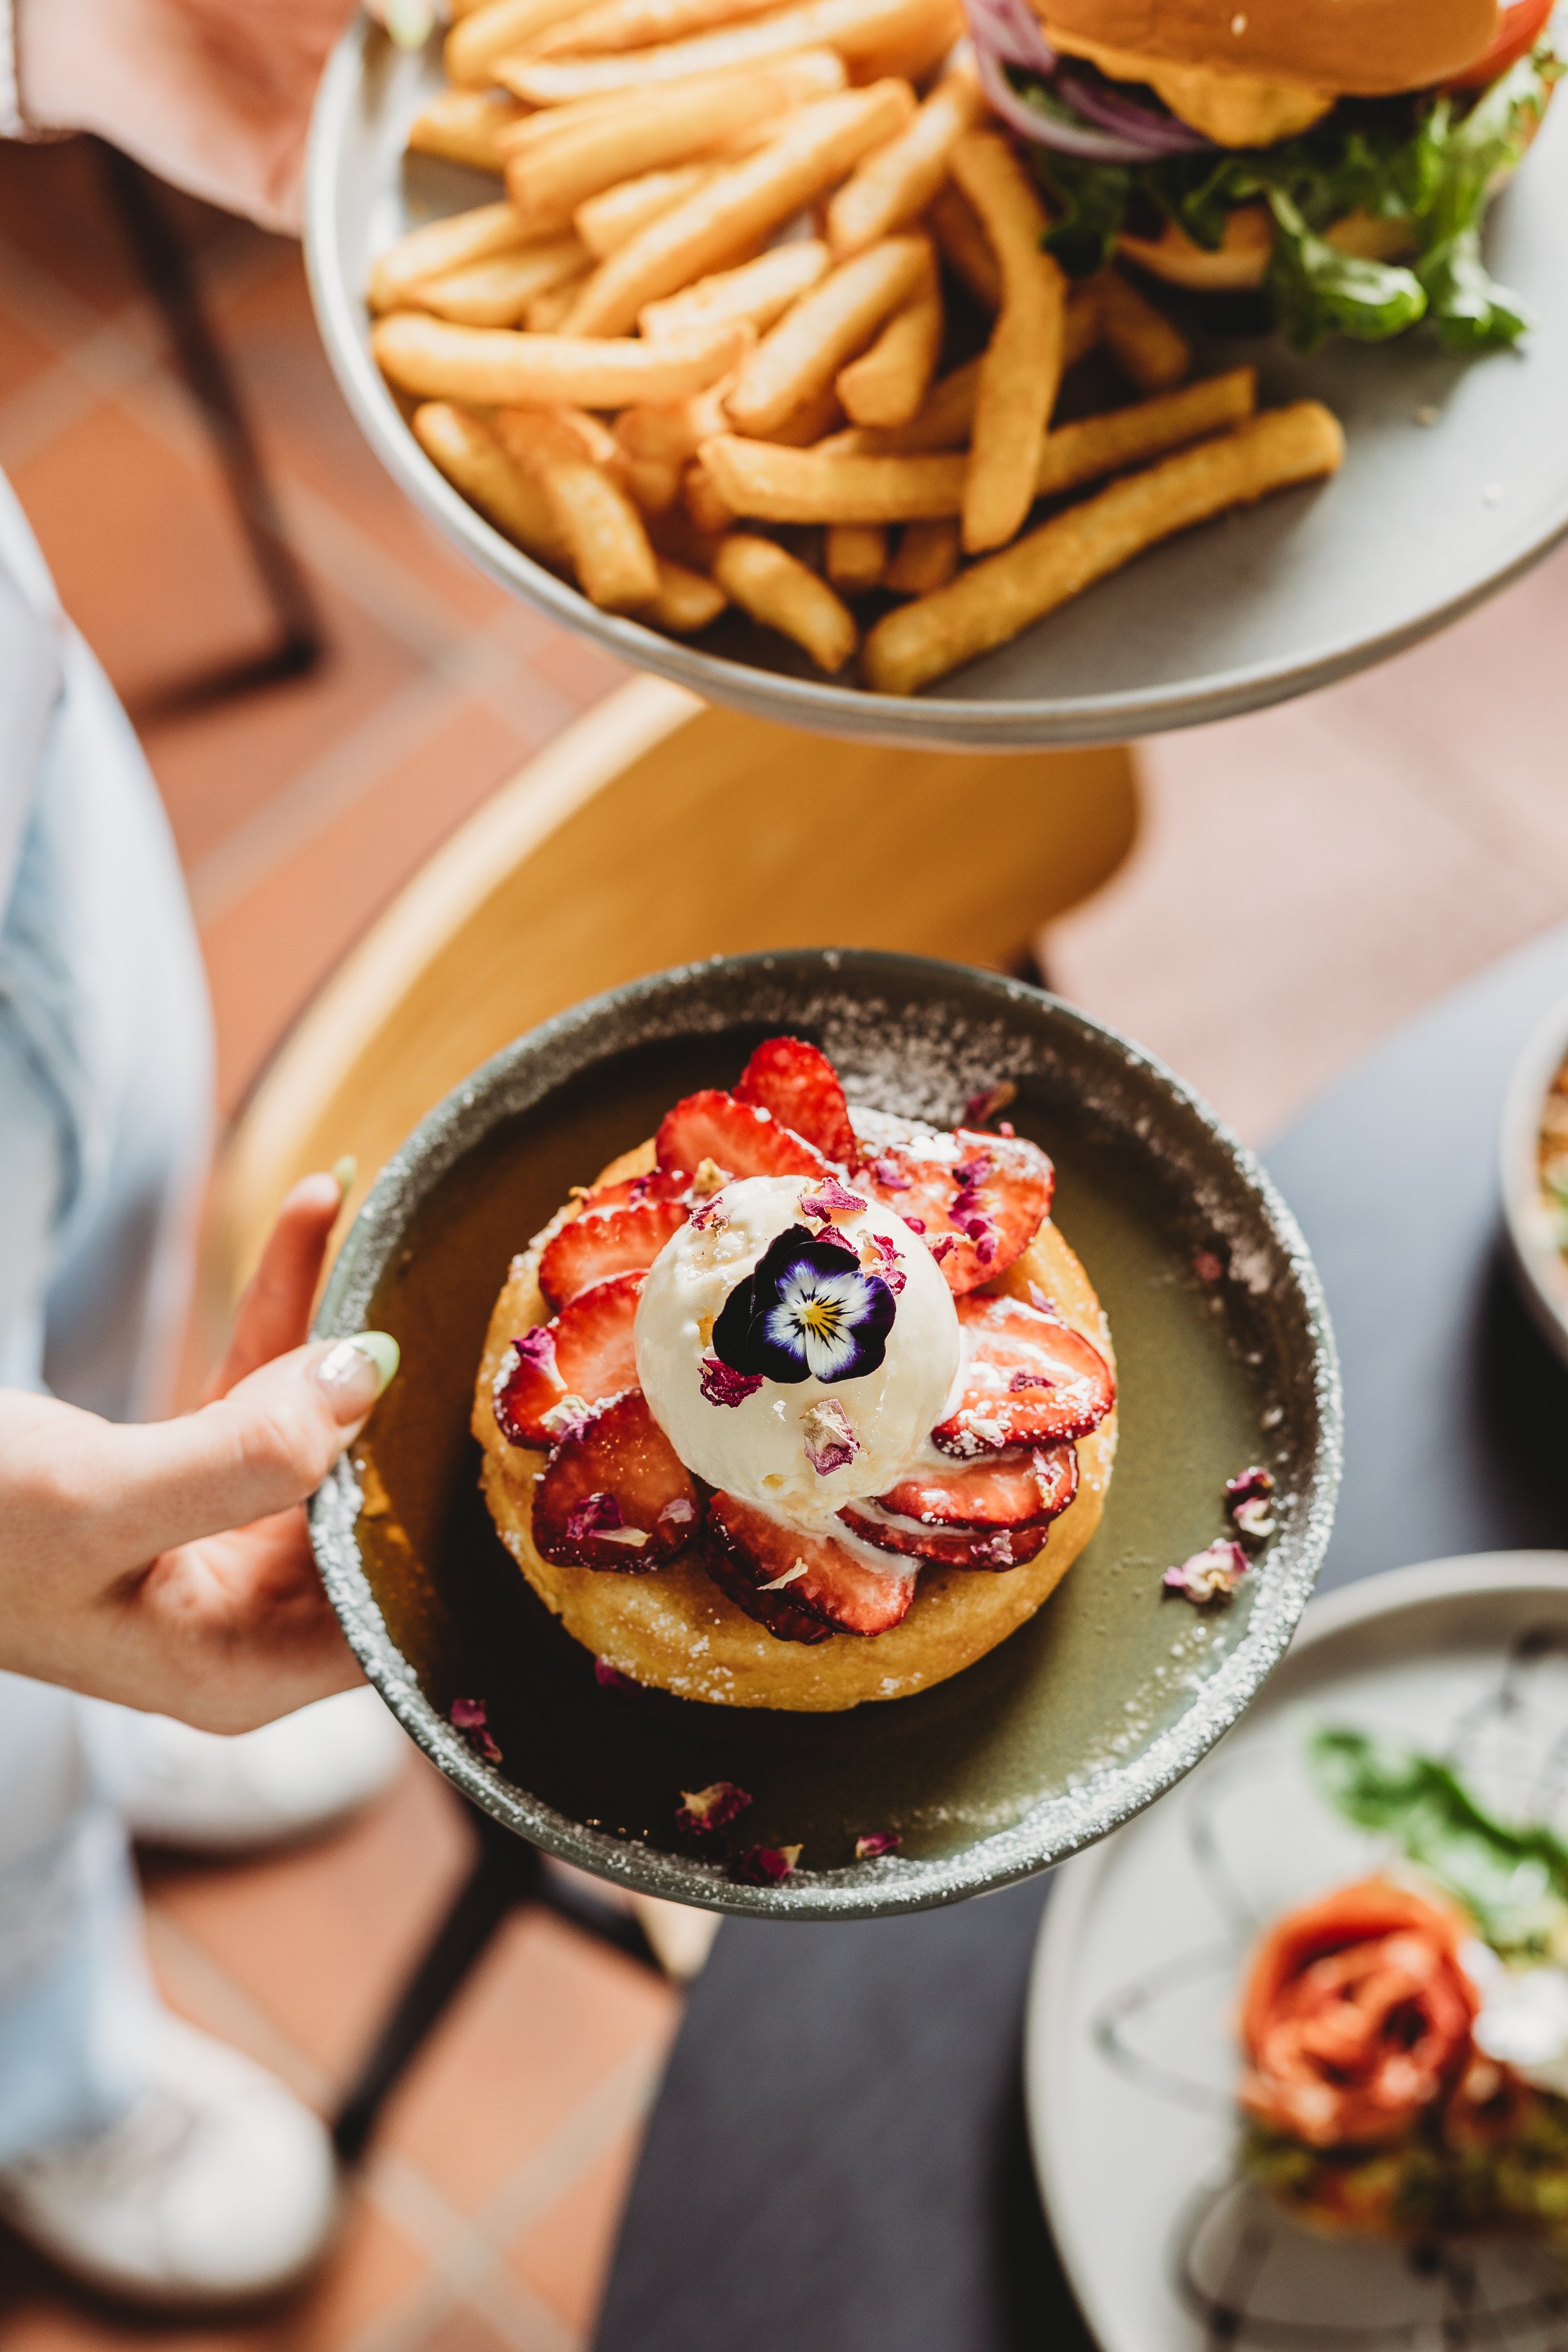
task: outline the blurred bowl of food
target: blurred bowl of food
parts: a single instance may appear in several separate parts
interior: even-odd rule
[[[1538,1024],[1518,1060],[1506,1097],[1500,1139],[1500,1190],[1510,1258],[1524,1298],[1539,1327],[1559,1355],[1568,1362],[1568,998],[1556,1002]]]

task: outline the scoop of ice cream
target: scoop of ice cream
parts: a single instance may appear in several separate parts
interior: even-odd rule
[[[961,1340],[952,1297],[931,1255],[894,1212],[809,1178],[752,1177],[726,1184],[667,1243],[647,1276],[636,1322],[637,1374],[651,1410],[687,1467],[712,1485],[800,1528],[827,1528],[844,1503],[886,1491],[942,1416],[958,1370]],[[714,1348],[715,1327],[727,1307],[721,1355]],[[845,1267],[840,1248],[853,1252],[861,1273]],[[741,1330],[751,1332],[750,1353],[736,1341]]]

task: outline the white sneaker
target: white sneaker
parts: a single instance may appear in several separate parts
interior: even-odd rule
[[[206,2311],[242,2306],[299,2284],[324,2253],[339,2212],[338,2181],[330,2138],[321,2122],[276,2079],[250,2061],[165,2012],[149,2059],[153,2079],[121,2119],[100,2134],[0,2166],[0,2216],[58,2266],[101,2292],[142,2306],[174,2311]]]
[[[133,1840],[205,1853],[242,1853],[288,1842],[322,1830],[385,1790],[410,1752],[406,1737],[377,1695],[367,1687],[322,1700],[251,1733],[228,1737],[204,1732],[169,1718],[88,1702],[88,1738],[96,1763]]]

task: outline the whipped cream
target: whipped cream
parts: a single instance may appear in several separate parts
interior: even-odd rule
[[[803,1213],[801,1202],[823,1192],[816,1179],[786,1176],[746,1178],[725,1184],[664,1246],[647,1276],[636,1320],[637,1373],[651,1411],[689,1470],[789,1526],[827,1531],[843,1505],[884,1492],[920,1453],[944,1411],[960,1370],[960,1333],[953,1298],[935,1260],[897,1213],[873,1202],[858,1210],[835,1208],[831,1228]],[[820,1239],[840,1238],[857,1249],[867,1271],[901,1274],[881,1363],[859,1378],[737,1381],[715,1363],[712,1329],[726,1303],[779,1235],[803,1223]],[[715,1401],[745,1389],[736,1402]]]

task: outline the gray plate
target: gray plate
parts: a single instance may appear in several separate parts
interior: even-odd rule
[[[442,81],[437,47],[408,57],[362,19],[344,37],[321,83],[311,142],[307,247],[318,320],[341,386],[376,453],[413,499],[492,577],[626,661],[756,715],[829,733],[999,749],[1120,740],[1236,715],[1321,686],[1389,655],[1452,620],[1542,557],[1568,528],[1568,275],[1563,268],[1563,221],[1568,217],[1568,102],[1554,109],[1523,172],[1493,209],[1488,258],[1541,320],[1523,352],[1463,363],[1425,332],[1380,349],[1338,343],[1311,357],[1295,357],[1271,338],[1203,341],[1202,370],[1257,359],[1267,404],[1310,394],[1327,400],[1346,425],[1350,455],[1332,484],[1289,492],[1172,541],[910,704],[826,681],[779,638],[727,615],[697,645],[603,613],[516,550],[460,499],[420,452],[369,358],[363,290],[371,259],[409,225],[495,197],[495,180],[403,152],[406,125]]]
[[[494,1057],[428,1116],[380,1176],[335,1265],[318,1329],[391,1328],[403,1345],[402,1370],[358,1446],[314,1497],[311,1528],[326,1586],[365,1670],[416,1740],[468,1796],[542,1847],[629,1886],[717,1907],[805,1917],[881,1914],[960,1899],[1038,1871],[1103,1835],[1180,1778],[1236,1718],[1288,1643],[1327,1544],[1338,1475],[1341,1413],[1333,1349],[1316,1277],[1295,1224],[1253,1160],[1172,1075],[1125,1040],[1021,983],[946,963],[864,951],[804,951],[713,961],[656,976],[562,1014]],[[1058,1223],[1084,1260],[1110,1318],[1119,1361],[1121,1439],[1104,1518],[1094,1539],[1038,1616],[966,1672],[920,1696],[825,1717],[731,1708],[597,1687],[590,1658],[539,1604],[494,1533],[480,1498],[468,1411],[485,1329],[510,1258],[568,1192],[649,1133],[672,1099],[698,1086],[731,1083],[754,1043],[782,1028],[822,1041],[857,1098],[952,1122],[967,1097],[1003,1074],[1020,1083],[1015,1119],[1058,1161]],[[1273,1465],[1281,1488],[1280,1535],[1230,1608],[1201,1614],[1160,1592],[1160,1571],[1223,1531],[1222,1483],[1258,1458]],[[752,1793],[745,1842],[804,1843],[803,1868],[778,1890],[737,1888],[675,1834],[679,1792],[723,1778]],[[456,1696],[483,1697],[505,1764],[483,1765],[446,1720]],[[896,1858],[856,1865],[856,1834],[890,1828],[904,1840]],[[1206,1283],[1194,1266],[1205,1251],[1228,1270]]]

